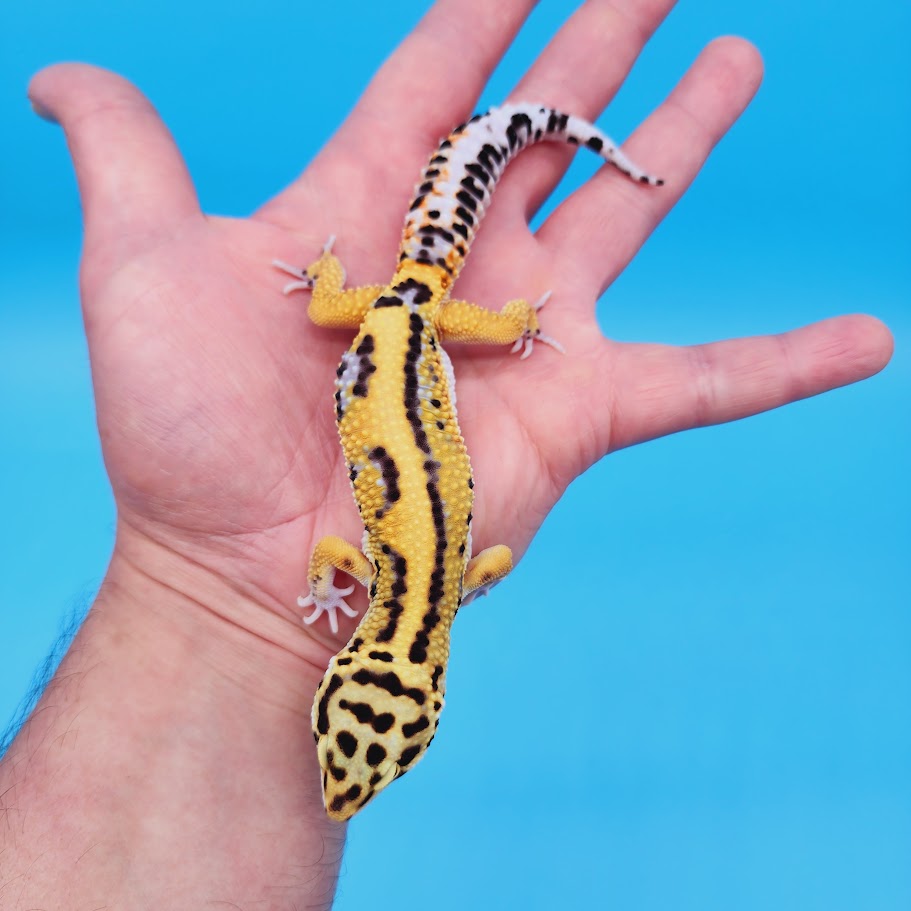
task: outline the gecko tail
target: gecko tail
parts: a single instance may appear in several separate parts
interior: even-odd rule
[[[655,187],[663,185],[664,181],[646,171],[630,159],[609,136],[584,119],[542,105],[527,103],[509,103],[477,115],[454,129],[440,144],[425,168],[405,222],[399,260],[410,260],[442,268],[454,278],[460,269],[498,182],[509,162],[526,147],[542,141],[560,141],[593,151],[632,180]]]

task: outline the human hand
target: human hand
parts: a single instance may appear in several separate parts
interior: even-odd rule
[[[405,208],[421,166],[441,135],[470,113],[486,77],[533,4],[524,0],[498,5],[441,0],[380,73],[351,117],[297,182],[245,221],[202,216],[181,158],[160,121],[136,89],[111,74],[85,67],[55,67],[38,75],[30,92],[36,105],[62,124],[73,152],[86,218],[82,286],[101,437],[118,508],[118,548],[94,628],[114,627],[93,653],[123,671],[111,649],[128,641],[130,657],[151,651],[193,684],[164,710],[130,720],[134,729],[192,731],[194,758],[244,788],[275,781],[279,796],[265,807],[244,806],[244,817],[289,840],[268,846],[274,864],[334,837],[322,814],[307,717],[311,695],[328,658],[351,630],[332,636],[320,625],[303,630],[293,609],[313,541],[327,531],[360,537],[332,418],[333,371],[349,339],[309,326],[302,303],[279,296],[282,278],[267,265],[275,257],[306,264],[332,233],[353,285],[385,281],[391,273]],[[566,148],[540,146],[522,155],[507,172],[457,288],[457,296],[496,307],[511,297],[555,293],[544,314],[545,330],[565,344],[566,358],[544,349],[523,364],[496,350],[455,352],[461,415],[477,479],[476,544],[507,543],[519,554],[569,480],[606,452],[662,433],[738,417],[867,376],[885,364],[891,347],[887,332],[872,319],[843,317],[783,336],[690,349],[615,344],[599,336],[593,302],[690,182],[710,149],[745,106],[759,82],[760,63],[747,43],[728,38],[710,45],[671,96],[624,148],[667,184],[659,190],[635,186],[605,169],[562,205],[533,236],[527,223],[569,160]],[[644,40],[671,5],[667,0],[638,0],[622,15],[609,5],[587,3],[568,23],[512,95],[593,118],[614,94]],[[230,718],[232,738],[209,730],[213,702]],[[148,701],[151,673],[142,665],[124,688],[141,686]],[[103,666],[81,697],[105,698]],[[199,838],[172,846],[192,861]],[[207,690],[206,707],[185,718],[200,689]],[[126,763],[130,723],[117,718]],[[189,748],[181,734],[169,745],[170,755]],[[151,601],[135,596],[139,579],[153,595]],[[236,807],[237,795],[218,794],[222,806]],[[175,650],[173,629],[190,648]],[[181,793],[172,769],[168,792]],[[591,60],[594,69],[579,72],[579,59]],[[222,844],[205,840],[212,856]]]
[[[134,88],[111,74],[83,67],[52,68],[35,79],[31,97],[62,123],[72,147],[86,214],[83,292],[102,440],[121,525],[198,560],[286,619],[303,582],[303,565],[316,535],[341,528],[354,540],[360,535],[330,409],[334,369],[348,339],[310,326],[299,303],[279,298],[280,277],[266,266],[274,256],[308,262],[332,232],[352,284],[383,283],[391,273],[406,202],[423,162],[442,134],[471,111],[487,75],[527,11],[527,2],[472,17],[471,39],[458,33],[464,12],[441,2],[378,75],[352,116],[299,180],[246,221],[207,217],[200,212],[184,164],[161,122]],[[867,318],[841,318],[788,334],[689,348],[613,343],[599,335],[593,303],[690,183],[713,145],[746,105],[761,77],[756,51],[739,39],[724,39],[709,46],[672,94],[631,138],[626,151],[668,182],[660,191],[633,185],[607,168],[568,198],[534,235],[527,222],[560,177],[570,158],[566,148],[535,148],[509,168],[456,293],[496,307],[509,298],[556,292],[545,314],[546,329],[567,347],[565,359],[546,352],[520,365],[502,351],[469,351],[456,357],[463,428],[476,470],[478,544],[505,541],[521,554],[544,516],[572,479],[608,451],[673,431],[744,416],[866,376],[886,362],[890,341],[882,326]],[[610,101],[647,36],[670,4],[638,3],[630,17],[591,3],[573,17],[511,95],[592,118]],[[592,60],[599,69],[578,78],[578,59]],[[349,626],[324,643],[333,652],[350,632]],[[324,650],[308,653],[317,667],[324,665]]]

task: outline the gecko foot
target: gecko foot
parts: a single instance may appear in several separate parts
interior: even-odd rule
[[[463,596],[460,606],[465,606],[478,598],[487,596],[494,587],[498,584],[500,580],[496,580],[487,584],[486,584]]]
[[[308,290],[312,289],[314,283],[314,279],[310,277],[305,269],[293,266],[281,260],[276,259],[271,262],[274,267],[294,277],[296,280],[285,285],[282,292],[286,295],[298,290]]]
[[[552,292],[547,290],[532,307],[532,314],[530,314],[529,326],[522,335],[516,341],[511,349],[511,354],[523,350],[519,359],[525,359],[532,354],[535,342],[540,342],[548,345],[564,355],[566,351],[557,340],[541,332],[537,322],[537,312],[541,310],[551,296]]]
[[[348,605],[344,598],[354,592],[354,584],[344,589],[336,587],[331,580],[321,580],[307,596],[300,596],[297,600],[298,606],[303,608],[313,606],[314,610],[310,615],[302,618],[305,625],[312,625],[321,615],[326,614],[333,634],[338,632],[338,619],[337,614],[339,610],[347,616],[352,618],[357,615],[357,611]]]
[[[274,259],[271,264],[276,268],[292,276],[296,280],[285,285],[282,292],[286,295],[299,290],[312,290],[316,279],[309,274],[309,270],[293,266],[279,259]],[[330,235],[322,249],[322,256],[330,255],[336,239],[336,235]]]

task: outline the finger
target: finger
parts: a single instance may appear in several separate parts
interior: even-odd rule
[[[762,75],[761,57],[752,45],[739,38],[723,38],[710,42],[661,107],[635,133],[623,148],[632,159],[666,181],[664,187],[656,188],[634,184],[623,175],[607,166],[562,204],[541,227],[538,235],[569,268],[588,274],[597,296],[619,274],[655,227],[692,182],[714,146],[741,114],[758,88]]]
[[[587,0],[562,27],[531,68],[510,94],[510,100],[538,103],[591,120],[596,119],[620,88],[645,44],[674,4],[674,0]],[[573,148],[555,143],[545,143],[532,156],[521,156],[510,168],[498,196],[501,209],[514,203],[523,209],[526,219],[530,219],[557,184],[572,159]]]
[[[420,169],[441,138],[470,113],[487,80],[537,1],[513,0],[495,3],[484,0],[438,0],[377,73],[346,123],[304,175],[261,210],[260,215],[278,223],[293,224],[311,196],[312,188],[324,186],[338,153],[360,159],[389,197],[399,199],[393,190],[398,183],[406,196],[416,181]]]
[[[781,335],[746,338],[689,347],[674,347],[648,344],[611,346],[604,367],[615,380],[607,385],[601,413],[611,413],[610,451],[678,431],[738,419],[869,377],[883,368],[891,356],[893,344],[891,333],[880,321],[868,316],[856,315],[828,319]]]
[[[86,246],[127,252],[129,248],[147,242],[150,235],[171,231],[180,220],[199,211],[193,186],[173,139],[147,99],[128,81],[108,71],[82,64],[59,64],[37,73],[29,87],[29,96],[37,113],[62,125],[72,156],[82,202]]]

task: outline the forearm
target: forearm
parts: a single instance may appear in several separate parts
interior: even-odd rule
[[[92,611],[37,707],[0,765],[0,908],[198,908],[214,902],[279,909],[295,907],[304,897],[311,906],[330,905],[344,840],[344,828],[326,820],[307,715],[315,682],[313,669],[287,651],[230,624],[201,599],[238,597],[213,578],[198,579],[192,600],[118,552]]]

